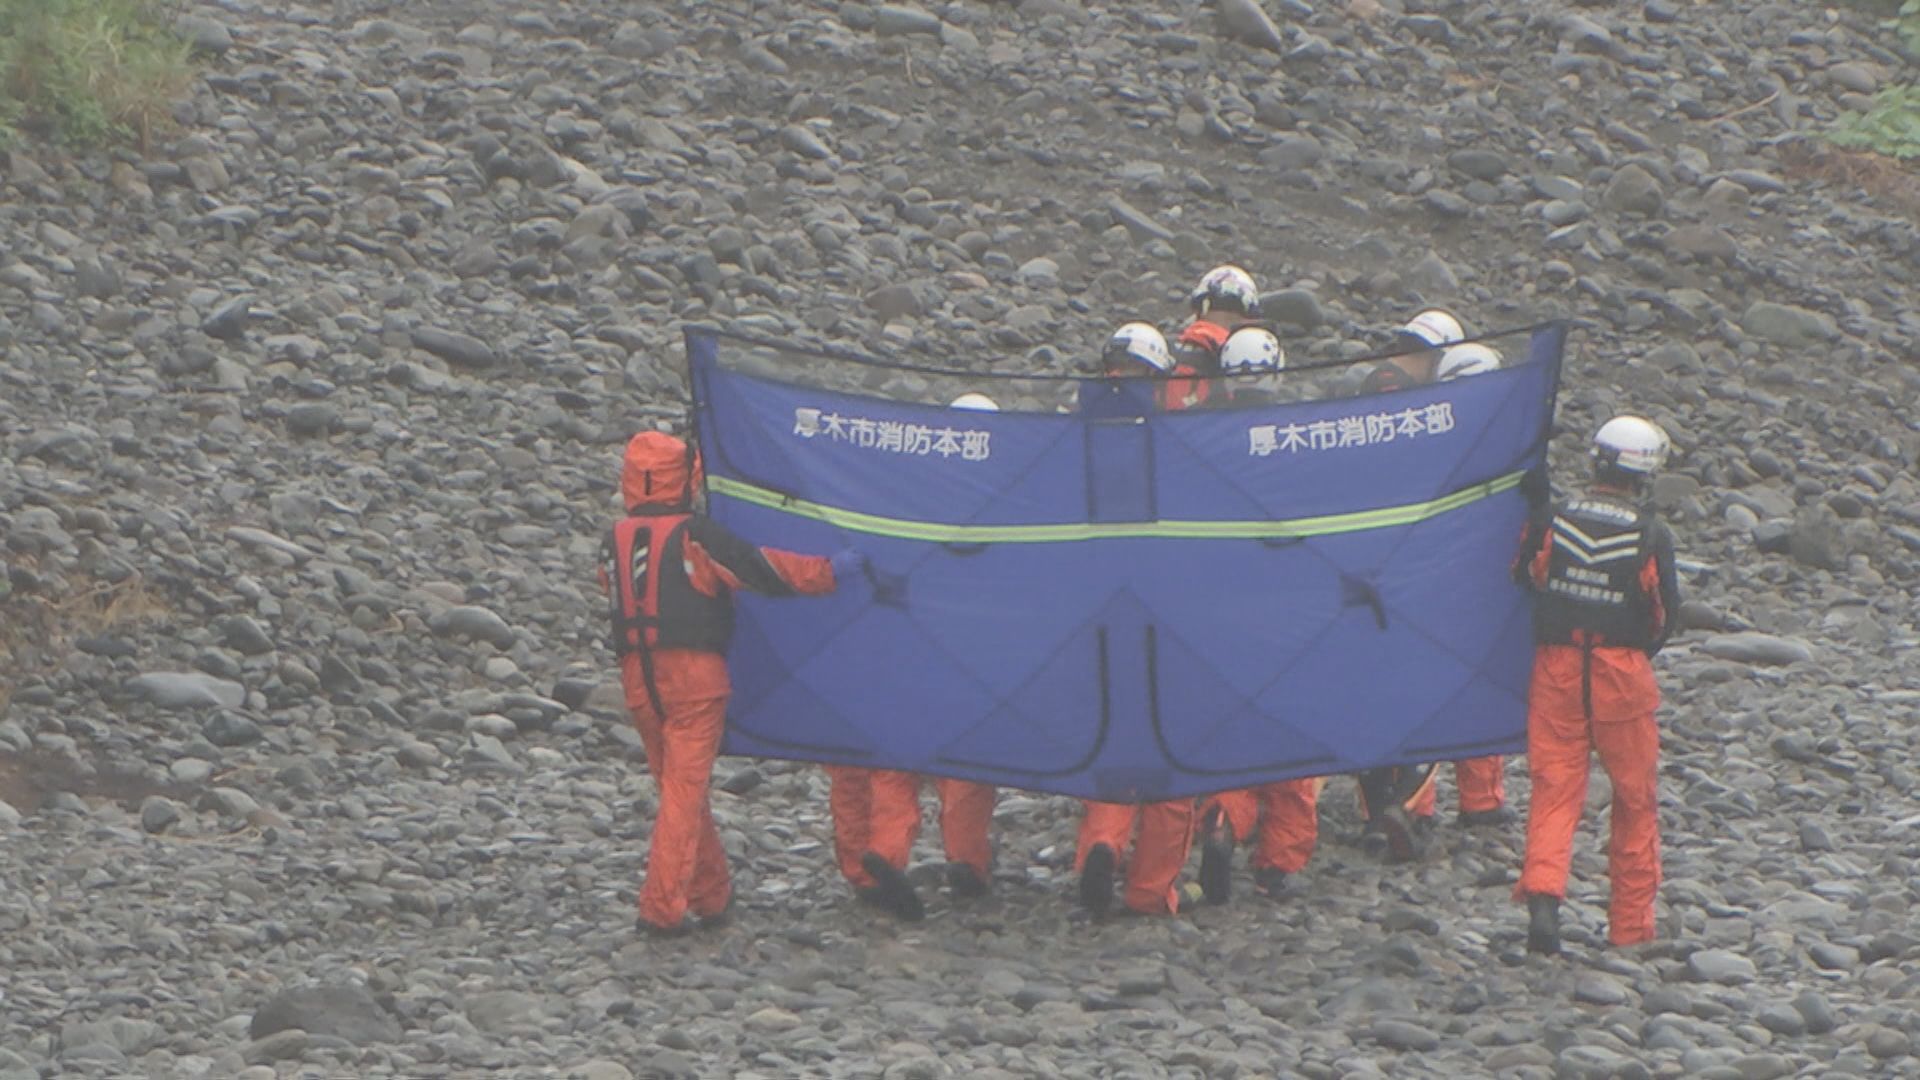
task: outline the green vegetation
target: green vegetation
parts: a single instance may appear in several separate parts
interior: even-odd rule
[[[1865,112],[1849,114],[1838,123],[1828,139],[1836,145],[1850,149],[1868,151],[1905,161],[1920,159],[1920,83],[1882,88],[1874,97],[1872,105]],[[1904,0],[1882,25],[1898,36],[1908,51],[1920,55],[1920,0]]]
[[[1904,0],[1894,20],[1896,30],[1910,52],[1920,54],[1920,0]]]
[[[21,131],[40,133],[77,147],[136,137],[143,143],[170,120],[170,106],[190,86],[193,70],[189,44],[172,31],[169,6],[159,0],[0,0],[0,144]]]
[[[1875,95],[1872,106],[1865,113],[1848,114],[1828,137],[1832,143],[1845,148],[1870,151],[1905,160],[1920,159],[1920,84],[1885,88]]]

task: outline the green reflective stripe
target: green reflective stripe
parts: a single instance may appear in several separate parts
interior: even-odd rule
[[[1432,501],[1351,513],[1272,521],[1197,521],[1167,520],[1125,523],[1071,523],[1044,525],[957,525],[922,522],[880,516],[789,498],[765,488],[725,477],[708,477],[710,492],[787,513],[818,520],[846,530],[893,538],[946,543],[1050,543],[1122,538],[1275,539],[1311,537],[1418,523],[1518,486],[1524,473],[1514,472]]]

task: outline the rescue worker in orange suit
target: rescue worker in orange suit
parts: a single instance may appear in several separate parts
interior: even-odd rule
[[[1075,867],[1081,904],[1097,917],[1111,909],[1116,879],[1124,872],[1123,906],[1139,914],[1175,914],[1180,907],[1178,878],[1188,859],[1192,842],[1195,800],[1184,798],[1140,804],[1086,801],[1076,849]],[[1102,364],[1105,375],[1168,373],[1174,366],[1163,335],[1149,324],[1135,322],[1119,327],[1103,351]],[[1188,407],[1184,398],[1157,399],[1162,408],[1176,410]]]
[[[1317,801],[1324,778],[1303,778],[1214,794],[1201,801],[1199,830],[1203,841],[1199,880],[1205,900],[1216,905],[1228,902],[1231,895],[1231,860],[1236,845],[1247,842],[1258,828],[1258,841],[1251,862],[1256,889],[1269,897],[1281,895],[1290,876],[1303,870],[1312,853],[1317,835]],[[1269,329],[1255,325],[1242,325],[1225,339],[1219,351],[1221,389],[1214,399],[1216,407],[1259,405],[1278,400],[1277,380],[1287,361],[1279,340]]]
[[[1437,766],[1421,765],[1366,770],[1359,776],[1360,806],[1369,839],[1383,840],[1391,861],[1405,861],[1418,856],[1420,834],[1427,832],[1436,813]],[[1447,378],[1482,369],[1485,357],[1474,351],[1485,347],[1476,345],[1462,353],[1454,353],[1466,335],[1458,317],[1438,308],[1422,311],[1397,331],[1399,352],[1369,374],[1362,387],[1365,393],[1385,392],[1442,381],[1442,366],[1451,352],[1457,361]],[[1504,758],[1495,754],[1454,763],[1461,824],[1469,827],[1492,826],[1511,820],[1511,812],[1505,809]]]
[[[908,772],[829,764],[829,802],[836,859],[842,874],[860,899],[912,922],[924,917],[924,906],[905,873],[921,824],[920,777]],[[992,856],[989,832],[997,791],[990,785],[945,777],[934,780],[940,804],[939,825],[947,860],[948,888],[958,897],[973,898],[985,895],[989,888]],[[999,411],[997,403],[982,393],[966,393],[951,402],[953,408]]]
[[[626,446],[620,484],[628,515],[614,525],[603,544],[601,576],[609,598],[614,647],[620,658],[625,695],[660,794],[638,906],[640,928],[657,934],[688,930],[688,913],[704,921],[723,918],[732,893],[725,853],[708,804],[711,770],[721,744],[731,684],[724,655],[732,633],[734,592],[743,588],[773,596],[820,595],[834,591],[838,579],[866,568],[866,556],[852,549],[827,558],[754,547],[696,509],[694,501],[703,483],[699,454],[684,441],[661,431],[636,434]]]
[[[1661,695],[1650,662],[1668,640],[1679,605],[1671,532],[1639,504],[1651,476],[1665,463],[1670,444],[1664,430],[1640,417],[1619,416],[1600,427],[1593,441],[1593,480],[1585,492],[1538,516],[1528,525],[1515,566],[1515,578],[1534,594],[1535,659],[1528,702],[1528,769],[1532,780],[1523,869],[1514,893],[1529,909],[1527,949],[1549,955],[1560,951],[1559,912],[1589,781],[1590,754],[1597,754],[1612,783],[1608,864],[1610,881],[1609,940],[1618,947],[1650,941],[1655,937],[1655,901],[1660,875],[1657,805],[1658,733],[1655,716]]]
[[[920,826],[919,777],[908,772],[841,765],[826,765],[835,855],[841,872],[863,902],[882,908],[909,922],[923,918],[925,908],[904,871]]]
[[[1259,292],[1254,279],[1245,271],[1233,265],[1222,265],[1207,271],[1188,298],[1194,318],[1177,336],[1172,350],[1175,378],[1167,381],[1161,407],[1170,410],[1205,406],[1211,391],[1209,377],[1219,372],[1219,353],[1233,330],[1258,321]]]
[[[842,874],[863,900],[911,922],[924,917],[924,906],[904,872],[921,825],[921,777],[909,772],[831,765],[825,767],[830,779],[829,801],[836,859]],[[941,836],[947,860],[947,885],[956,897],[975,898],[987,894],[993,860],[989,832],[997,791],[991,785],[944,777],[935,779]]]

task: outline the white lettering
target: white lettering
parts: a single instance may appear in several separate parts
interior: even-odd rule
[[[1342,447],[1367,445],[1368,440],[1366,418],[1359,416],[1338,418],[1337,422],[1338,438],[1337,446]]]
[[[1395,440],[1396,434],[1393,414],[1385,413],[1375,413],[1365,417],[1368,440],[1369,444],[1387,443]]]
[[[829,413],[817,408],[800,407],[795,409],[794,436],[810,440],[823,435],[834,441],[846,443],[853,448],[889,453],[923,456],[934,455],[976,462],[989,460],[991,455],[990,431],[964,430],[948,427],[938,428],[892,420],[880,420]]]

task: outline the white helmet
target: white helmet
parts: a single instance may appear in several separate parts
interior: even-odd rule
[[[1102,355],[1103,364],[1110,369],[1129,363],[1140,364],[1162,374],[1171,373],[1175,365],[1164,335],[1156,328],[1146,322],[1131,322],[1120,327],[1107,342]]]
[[[953,400],[950,404],[950,408],[984,411],[999,411],[999,407],[995,401],[986,395],[978,392],[969,392],[961,395]]]
[[[1250,316],[1257,314],[1259,305],[1259,290],[1250,274],[1236,266],[1222,265],[1207,272],[1191,294],[1189,302],[1200,315],[1217,310],[1239,313]]]
[[[1234,331],[1222,346],[1219,356],[1221,372],[1228,374],[1255,372],[1276,372],[1285,368],[1286,360],[1284,352],[1276,335],[1263,327],[1245,326]]]
[[[1502,360],[1498,352],[1483,344],[1472,342],[1448,347],[1443,353],[1436,370],[1436,381],[1444,381],[1463,376],[1475,375],[1495,370],[1501,366]]]
[[[1398,331],[1401,335],[1419,340],[1428,348],[1441,348],[1462,341],[1466,336],[1463,327],[1457,318],[1444,310],[1429,309],[1419,313]]]
[[[1659,470],[1666,461],[1671,446],[1669,438],[1659,426],[1641,417],[1627,415],[1615,417],[1603,424],[1594,436],[1593,456],[1597,466],[1614,468],[1627,473],[1648,476]]]

